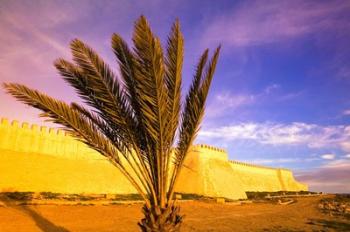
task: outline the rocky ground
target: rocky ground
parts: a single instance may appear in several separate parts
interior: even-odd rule
[[[349,204],[348,197],[324,196],[301,197],[295,198],[293,203],[284,205],[274,201],[268,201],[257,203],[246,203],[239,205],[235,202],[220,204],[213,201],[198,200],[180,202],[182,213],[186,215],[182,231],[267,231],[284,231],[288,232],[305,231],[350,231],[350,220],[347,213]],[[138,231],[136,224],[141,217],[141,204],[103,205],[76,205],[72,206],[66,205],[17,205],[7,202],[0,209],[0,232],[7,232],[83,232]]]
[[[341,216],[350,220],[350,195],[338,195],[330,197],[321,199],[318,205],[318,208],[323,212],[330,215],[331,216]]]

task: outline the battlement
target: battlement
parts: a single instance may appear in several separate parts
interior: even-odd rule
[[[224,161],[228,161],[228,154],[226,150],[212,146],[204,144],[200,144],[196,145],[193,145],[191,150],[200,155],[199,159],[215,159]]]
[[[35,191],[39,192],[46,191],[66,193],[136,193],[136,191],[123,175],[109,162],[97,152],[91,149],[83,143],[77,140],[61,129],[56,129],[15,120],[11,121],[3,117],[0,122],[0,177],[0,191]],[[185,162],[187,168],[183,168],[181,185],[176,191],[191,193],[214,197],[226,197],[232,199],[242,199],[246,197],[245,191],[259,191],[306,190],[307,186],[299,183],[294,180],[292,172],[286,169],[273,168],[236,161],[229,161],[227,150],[204,144],[199,144],[192,147]]]
[[[230,160],[229,162],[235,165],[243,166],[248,167],[258,168],[262,169],[277,170],[291,171],[291,170],[283,168],[275,168],[262,165],[253,164],[249,163],[242,162],[240,161]]]
[[[53,128],[49,128],[45,126],[40,126],[36,124],[31,124],[27,122],[23,122],[21,123],[17,120],[12,120],[11,122],[6,118],[1,118],[0,125],[0,127],[4,127],[16,129],[20,129],[31,130],[31,131],[36,133],[38,132],[45,133],[53,135],[64,136],[69,136],[64,130],[60,129]]]
[[[212,151],[224,153],[226,153],[228,152],[224,149],[212,146],[205,144],[196,144],[198,145],[194,145],[193,148],[196,149],[196,148],[199,149],[197,148],[206,149]]]
[[[103,157],[83,143],[80,142],[61,129],[51,128],[44,126],[40,126],[36,124],[30,124],[26,122],[21,123],[16,120],[9,121],[7,118],[1,118],[0,127],[0,149],[9,150],[17,152],[36,153],[62,157],[73,159],[80,159],[95,160],[104,159]]]

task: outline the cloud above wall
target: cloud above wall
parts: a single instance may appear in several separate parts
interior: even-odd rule
[[[299,37],[313,32],[338,31],[344,29],[344,26],[348,26],[339,15],[350,8],[350,1],[307,1],[297,0],[295,1],[265,1],[243,2],[239,7],[228,13],[218,16],[212,20],[204,33],[202,44],[209,45],[216,44],[219,42],[229,46],[241,47],[258,45],[270,43],[287,39]]]
[[[207,107],[206,112],[206,117],[213,118],[221,116],[230,115],[233,111],[237,109],[242,108],[253,105],[257,103],[262,103],[270,101],[282,102],[292,100],[302,95],[304,91],[290,92],[284,92],[282,87],[278,83],[273,83],[268,85],[259,91],[254,93],[235,93],[231,90],[223,90],[216,94]]]
[[[345,110],[343,111],[343,115],[348,116],[350,116],[350,109]]]
[[[335,159],[336,155],[334,154],[325,154],[321,155],[321,157],[322,159],[331,160]]]
[[[255,164],[267,165],[271,165],[293,163],[310,162],[320,160],[320,159],[316,157],[312,157],[310,158],[283,158],[265,159],[259,159],[243,160],[243,162],[245,162]]]
[[[217,94],[216,96],[215,96],[213,101],[209,105],[206,110],[206,117],[210,117],[211,118],[219,116],[225,115],[228,111],[238,109],[238,108],[250,105],[254,103],[256,99],[256,96],[252,94],[232,94],[232,93],[228,91]]]
[[[350,193],[350,159],[340,159],[338,160],[330,161],[330,162],[318,168],[306,171],[296,172],[295,176],[297,180],[308,184],[311,191],[335,192],[344,193]]]
[[[324,126],[313,124],[302,123],[296,122],[288,124],[267,122],[265,123],[256,123],[253,122],[249,123],[241,123],[236,125],[211,128],[204,128],[199,132],[199,136],[202,140],[221,139],[219,140],[229,141],[242,140],[253,141],[265,145],[281,146],[282,145],[304,145],[310,148],[337,148],[346,151],[350,151],[350,126],[339,125],[337,126]],[[328,159],[334,158],[332,154],[325,154],[323,158]]]

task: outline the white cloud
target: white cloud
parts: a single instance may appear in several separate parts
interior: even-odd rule
[[[281,87],[278,83],[273,83],[268,85],[259,92],[255,93],[243,93],[235,94],[229,91],[223,91],[219,93],[214,97],[213,101],[209,103],[206,112],[207,117],[215,117],[220,116],[233,110],[243,107],[252,105],[258,102],[271,101],[278,101],[278,102],[291,100],[303,94],[303,91],[285,93],[281,93]]]
[[[338,160],[334,160],[330,161],[327,163],[321,166],[321,168],[349,168],[350,171],[350,160],[344,159],[336,159]],[[350,176],[349,177],[350,179]]]
[[[305,145],[311,148],[322,148],[326,147],[331,148],[338,148],[346,151],[350,151],[350,130],[350,126],[338,125],[340,126],[322,126],[314,124],[299,123],[297,122],[289,124],[275,123],[268,122],[266,123],[242,123],[237,125],[206,129],[204,128],[199,132],[199,136],[203,139],[213,139],[217,138],[228,141],[241,140],[251,140],[261,144],[276,145]]]
[[[343,115],[350,116],[350,109],[346,109],[348,110],[343,111]]]
[[[241,106],[244,105],[252,103],[255,99],[254,95],[232,95],[231,93],[227,92],[226,93],[220,94],[219,93],[216,97],[217,103],[224,105],[230,108],[236,108]]]
[[[350,158],[350,154],[347,154],[342,157],[346,158]]]
[[[348,1],[329,1],[324,2],[316,1],[313,2],[297,0],[295,1],[268,1],[268,4],[264,1],[253,1],[245,2],[235,8],[229,13],[223,14],[211,20],[202,38],[205,45],[216,44],[220,42],[228,46],[234,46],[238,47],[251,46],[276,42],[284,39],[295,38],[317,31],[324,31],[335,30],[347,25],[337,17],[340,12],[344,12],[349,9],[350,5]]]
[[[229,110],[234,110],[238,108],[250,105],[255,103],[257,99],[261,99],[273,93],[275,90],[280,88],[280,84],[273,83],[273,84],[266,86],[261,92],[253,94],[234,94],[229,91],[225,91],[218,94],[214,97],[214,101],[207,107],[206,114],[207,116],[212,117],[219,116],[223,114]]]
[[[239,94],[233,94],[227,91],[216,95],[213,102],[207,107],[206,114],[209,117],[214,117],[219,116],[223,114],[229,110],[233,110],[238,108],[252,104],[255,102],[255,96],[253,95]]]
[[[280,85],[278,84],[272,84],[268,86],[264,89],[264,93],[266,94],[270,94],[273,90],[281,88],[280,87]]]
[[[295,163],[306,162],[310,162],[315,161],[320,159],[318,158],[273,158],[271,159],[258,159],[244,160],[244,162],[255,164],[260,164],[264,165],[269,164],[286,163]]]
[[[308,184],[311,191],[317,191],[337,193],[337,192],[342,193],[350,193],[350,160],[338,159],[340,160],[333,160],[322,166],[318,168],[305,171],[301,172],[296,172],[295,175],[297,180],[302,182]]]
[[[321,155],[322,160],[323,159],[332,160],[335,158],[335,154],[323,154],[325,155]]]
[[[301,96],[304,92],[305,91],[297,91],[299,92],[294,92],[288,93],[279,97],[278,100],[279,101],[286,101],[297,98],[297,97]]]

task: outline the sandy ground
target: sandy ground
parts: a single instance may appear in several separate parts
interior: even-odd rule
[[[309,198],[298,198],[298,202],[290,205],[281,205],[265,203],[257,203],[241,205],[220,204],[196,201],[180,203],[181,207],[182,213],[186,215],[182,230],[183,231],[284,231],[292,232],[299,231],[350,231],[350,222],[345,219],[321,213],[317,208],[317,204],[321,197],[311,197]],[[142,216],[140,210],[141,204],[134,205],[87,206],[58,206],[48,205],[26,206],[12,206],[0,207],[0,232],[92,232],[125,231],[138,231],[137,222]]]

